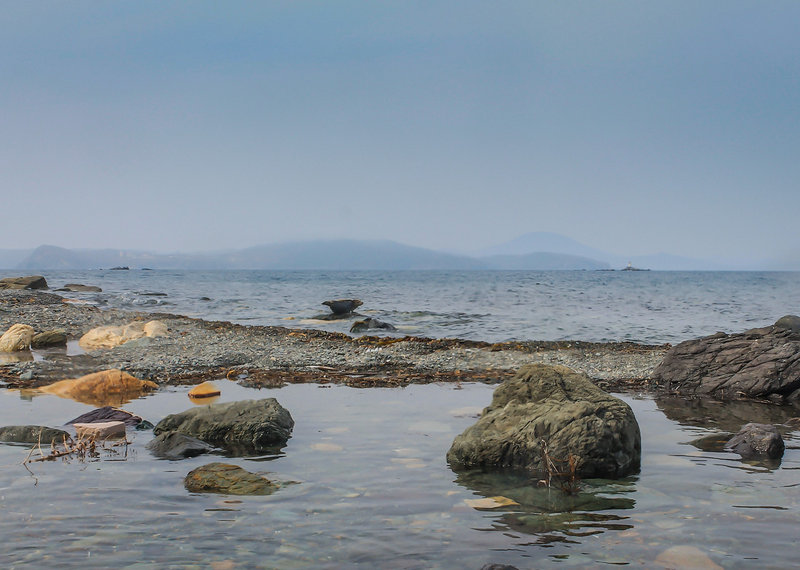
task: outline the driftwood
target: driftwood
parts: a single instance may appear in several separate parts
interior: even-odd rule
[[[579,462],[577,457],[570,453],[566,459],[555,459],[550,456],[547,443],[543,438],[540,442],[543,462],[546,469],[544,474],[544,478],[539,481],[539,485],[550,488],[553,481],[557,482],[561,490],[565,493],[571,495],[576,495],[579,491],[579,484],[580,480],[576,473]]]

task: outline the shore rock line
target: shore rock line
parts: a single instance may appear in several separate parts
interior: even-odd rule
[[[712,396],[720,399],[751,398],[764,398],[780,401],[800,402],[800,317],[787,315],[771,326],[753,329],[737,334],[718,333],[705,337],[680,343],[668,351],[663,360],[652,373],[651,380],[656,387],[682,395]]]
[[[547,452],[554,458],[565,461],[571,454],[577,461],[576,474],[582,477],[622,477],[639,470],[641,451],[641,438],[638,424],[630,407],[624,402],[608,394],[593,384],[589,378],[566,367],[535,364],[522,367],[514,378],[503,383],[495,390],[491,405],[486,408],[478,422],[457,436],[447,454],[447,460],[454,469],[472,469],[522,468],[541,473],[548,471],[544,456],[543,443],[547,445]]]

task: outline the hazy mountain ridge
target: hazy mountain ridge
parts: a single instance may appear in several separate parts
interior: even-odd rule
[[[46,244],[33,250],[0,250],[0,267],[30,271],[53,269],[106,269],[126,265],[131,268],[228,270],[233,269],[279,270],[522,270],[584,270],[621,269],[629,263],[638,268],[662,270],[787,269],[786,263],[771,267],[769,260],[755,262],[712,262],[660,253],[651,255],[625,257],[601,251],[559,234],[534,232],[484,250],[474,255],[442,252],[385,240],[336,240],[280,243],[255,246],[232,251],[169,254],[130,250],[100,249],[68,249]]]

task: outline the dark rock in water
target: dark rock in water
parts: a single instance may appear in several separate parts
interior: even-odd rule
[[[129,270],[129,267],[127,266],[114,266],[116,267],[111,267],[110,270]]]
[[[355,299],[340,299],[338,300],[331,300],[323,302],[322,304],[328,306],[334,314],[340,315],[350,313],[363,304],[362,301]]]
[[[71,437],[69,433],[63,430],[49,427],[32,425],[26,425],[22,426],[10,426],[0,427],[0,442],[35,444],[38,443],[49,444],[54,440],[60,443],[66,436],[67,440]]]
[[[364,332],[370,330],[382,330],[397,331],[396,327],[388,323],[372,318],[368,318],[363,320],[357,321],[350,327],[350,332],[355,333]]]
[[[514,566],[505,564],[499,564],[492,563],[483,565],[480,570],[518,570],[518,568]]]
[[[101,287],[79,284],[67,284],[63,287],[56,290],[58,291],[77,292],[102,292]]]
[[[154,429],[155,436],[165,432],[175,431],[192,436],[236,454],[246,454],[285,445],[291,434],[294,422],[289,412],[280,405],[274,397],[265,399],[241,401],[193,408],[178,414],[169,415],[159,422]]]
[[[124,422],[127,427],[135,427],[144,422],[142,418],[121,409],[115,408],[111,406],[104,406],[87,412],[65,424],[68,425],[79,423],[101,423],[111,421],[119,421]]]
[[[625,402],[608,394],[593,384],[589,378],[566,367],[535,364],[522,367],[514,378],[503,383],[495,390],[491,405],[486,408],[478,422],[456,437],[446,457],[453,469],[478,469],[523,468],[541,473],[546,471],[543,455],[542,442],[546,443],[549,457],[563,461],[571,455],[578,461],[576,474],[581,477],[621,478],[640,469],[641,438],[638,424],[631,409]]]
[[[787,315],[782,317],[776,321],[775,325],[776,327],[789,330],[796,334],[800,334],[800,316],[792,315]]]
[[[185,488],[191,492],[200,492],[240,495],[265,495],[270,494],[277,490],[279,486],[256,474],[247,471],[241,467],[224,463],[216,462],[195,469],[188,473],[184,481]]]
[[[35,275],[34,276],[14,277],[0,279],[0,289],[48,289],[48,284],[43,276]]]
[[[31,344],[31,348],[45,348],[55,346],[65,346],[67,343],[67,337],[65,329],[55,329],[53,330],[45,331],[37,334],[32,337]]]
[[[193,457],[213,451],[214,447],[196,438],[175,432],[166,432],[160,434],[150,441],[146,446],[155,456],[168,459],[180,459]]]
[[[736,334],[717,333],[710,336],[681,343],[669,350],[660,365],[654,370],[651,379],[658,388],[685,395],[712,396],[721,399],[733,399],[741,397],[760,398],[778,397],[782,400],[800,396],[800,335],[785,326],[773,325]]]
[[[729,440],[725,449],[741,455],[744,459],[764,457],[772,459],[778,459],[782,457],[784,452],[784,442],[776,427],[772,425],[749,423],[742,427],[740,431]]]

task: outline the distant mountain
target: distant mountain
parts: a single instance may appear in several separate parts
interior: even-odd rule
[[[0,249],[0,269],[9,269],[14,268],[32,253],[33,250],[27,249]]]
[[[479,258],[492,269],[515,270],[596,270],[609,268],[608,263],[582,256],[544,252],[538,252],[525,255],[496,255]]]
[[[300,270],[309,269],[332,270],[378,270],[443,269],[447,270],[470,269],[486,269],[485,264],[473,258],[443,253],[388,241],[371,241],[337,240],[264,245],[230,252],[194,254],[159,254],[121,250],[72,250],[51,246],[40,246],[17,265],[18,269],[31,270],[54,269],[93,269],[127,266],[134,268],[146,267],[156,269],[251,269]]]

